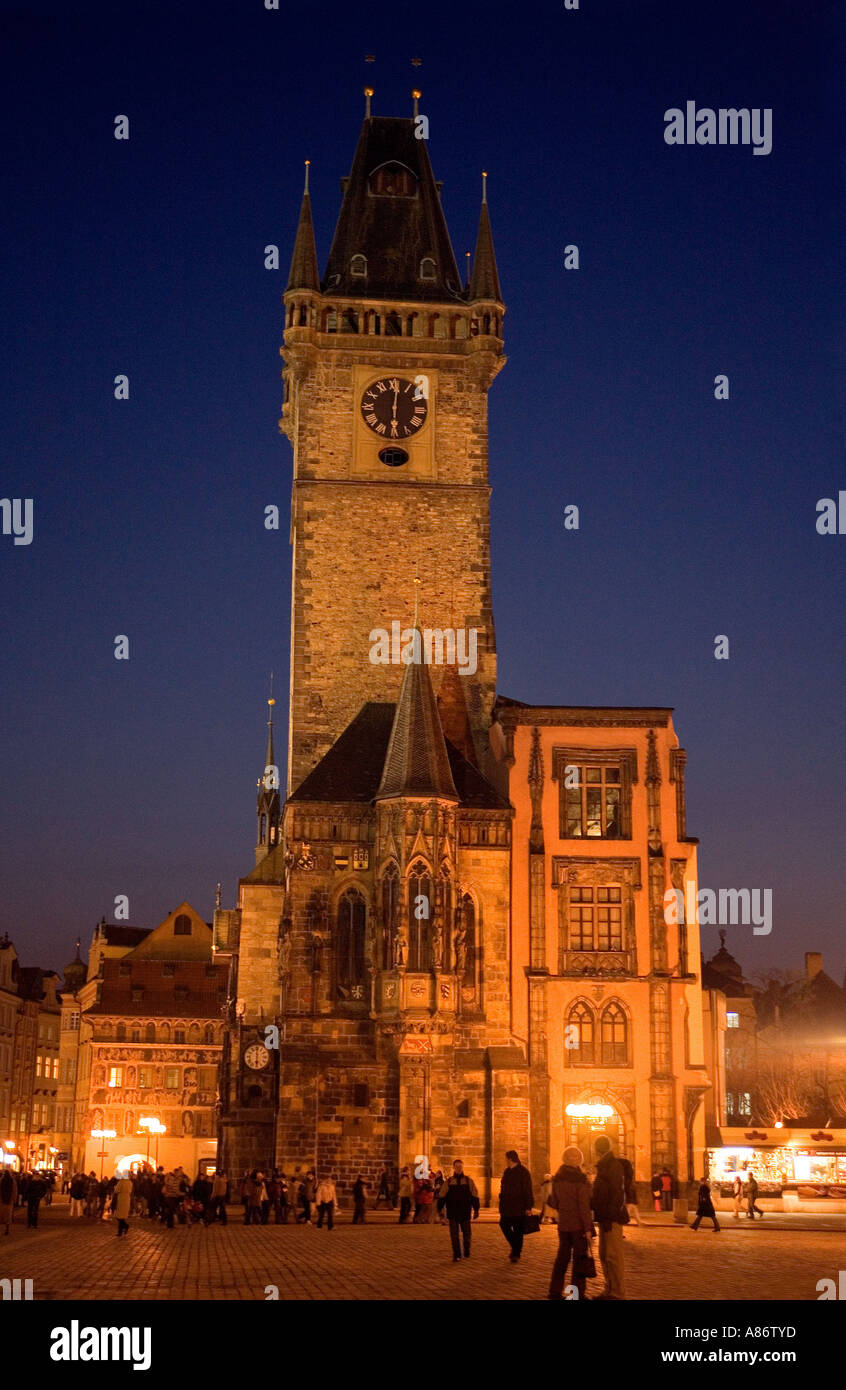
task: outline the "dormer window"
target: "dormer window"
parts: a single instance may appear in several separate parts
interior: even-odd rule
[[[352,257],[350,264],[350,276],[362,278],[366,277],[367,271],[367,262],[366,257],[362,254],[357,254]]]
[[[391,161],[382,165],[370,174],[368,183],[369,193],[383,196],[416,197],[417,178],[407,166]]]
[[[434,281],[436,278],[436,265],[434,259],[430,257],[424,257],[420,263],[420,279],[424,281]]]

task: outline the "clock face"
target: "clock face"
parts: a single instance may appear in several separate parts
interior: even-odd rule
[[[422,385],[406,378],[393,376],[374,381],[363,393],[361,403],[362,417],[370,429],[381,438],[388,440],[406,439],[416,434],[425,422],[428,411],[428,403]]]
[[[249,1069],[260,1070],[267,1066],[270,1059],[270,1055],[268,1049],[258,1042],[245,1049],[244,1060]]]

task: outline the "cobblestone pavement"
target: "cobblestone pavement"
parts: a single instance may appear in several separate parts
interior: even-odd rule
[[[552,1225],[526,1240],[522,1262],[513,1266],[492,1211],[474,1223],[471,1261],[453,1265],[446,1226],[399,1226],[393,1214],[368,1215],[367,1225],[352,1227],[345,1212],[333,1232],[300,1226],[244,1227],[234,1207],[228,1226],[166,1228],[134,1217],[127,1237],[117,1240],[114,1222],[71,1220],[66,1202],[42,1210],[39,1230],[27,1231],[24,1211],[18,1210],[10,1238],[0,1237],[0,1277],[32,1279],[35,1299],[265,1299],[266,1285],[278,1285],[280,1299],[423,1300],[539,1300],[545,1297],[557,1242]],[[843,1260],[845,1218],[829,1218],[825,1230],[812,1217],[791,1219],[773,1214],[772,1223],[723,1220],[720,1235],[704,1225],[698,1232],[664,1221],[626,1229],[628,1296],[632,1299],[761,1299],[816,1300],[818,1279],[835,1278]],[[588,1285],[588,1294],[601,1292],[601,1280]]]

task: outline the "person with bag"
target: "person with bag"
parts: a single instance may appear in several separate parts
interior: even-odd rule
[[[747,1177],[746,1191],[747,1201],[747,1216],[754,1221],[754,1216],[756,1212],[762,1219],[764,1214],[762,1210],[757,1206],[757,1199],[759,1190],[759,1186],[753,1172],[749,1170]]]
[[[739,1174],[740,1173],[736,1173],[733,1180],[732,1191],[734,1210],[733,1214],[735,1219],[739,1219],[742,1211],[743,1195],[743,1182]]]
[[[622,1227],[630,1221],[625,1204],[625,1192],[622,1166],[612,1150],[610,1140],[604,1135],[599,1135],[594,1146],[597,1162],[592,1194],[592,1204],[595,1220],[599,1228],[599,1254],[605,1280],[605,1289],[598,1297],[602,1299],[621,1300],[625,1298],[625,1260]]]
[[[583,1153],[577,1146],[570,1146],[563,1153],[561,1166],[554,1176],[547,1204],[557,1212],[559,1246],[552,1272],[548,1296],[549,1300],[562,1300],[567,1268],[572,1256],[572,1283],[576,1288],[578,1300],[584,1300],[586,1279],[595,1276],[596,1270],[590,1247],[594,1229],[591,1211],[590,1187],[587,1176],[582,1169]]]
[[[439,1202],[439,1210],[446,1209],[449,1226],[454,1262],[461,1261],[461,1250],[459,1236],[463,1234],[464,1258],[470,1259],[471,1237],[471,1210],[473,1219],[478,1219],[480,1203],[476,1186],[472,1179],[464,1173],[462,1160],[453,1160],[453,1174],[447,1181],[441,1191]]]
[[[527,1218],[533,1216],[533,1186],[530,1172],[520,1161],[516,1150],[508,1150],[505,1155],[507,1166],[501,1178],[499,1198],[500,1227],[511,1248],[510,1261],[515,1264],[521,1258]]]

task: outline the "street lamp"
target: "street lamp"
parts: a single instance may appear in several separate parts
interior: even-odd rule
[[[101,1129],[92,1129],[89,1137],[103,1140],[117,1138],[117,1132],[112,1129]],[[100,1178],[102,1182],[103,1174],[103,1166],[104,1160],[107,1155],[105,1148],[102,1148],[97,1156],[101,1159]]]

